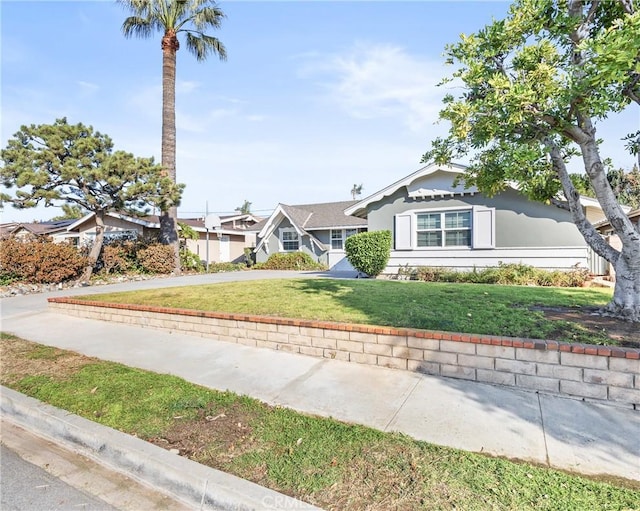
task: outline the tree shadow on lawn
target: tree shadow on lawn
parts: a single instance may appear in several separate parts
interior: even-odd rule
[[[316,278],[296,280],[298,290],[313,296],[325,294],[339,307],[360,312],[367,318],[366,323],[376,325],[514,337],[521,337],[616,346],[640,347],[640,329],[637,324],[600,315],[590,301],[593,297],[566,288],[513,288],[501,285],[493,292],[488,292],[492,285],[437,283],[428,287],[429,295],[425,297],[424,291],[428,284],[399,282],[383,282],[365,279],[341,279]],[[385,285],[385,294],[379,291],[381,285]]]
[[[456,405],[455,401],[470,399],[480,405],[482,411],[477,418],[481,419],[484,414],[498,413],[507,422],[511,416],[515,423],[522,420],[544,429],[550,461],[554,465],[554,453],[570,448],[573,452],[564,456],[575,457],[577,465],[587,465],[601,461],[606,465],[623,466],[640,458],[640,444],[637,440],[640,433],[640,414],[636,411],[605,404],[601,404],[516,388],[451,378],[424,375],[425,378],[437,378],[441,384],[452,391],[452,407]],[[362,292],[367,289],[352,282],[316,279],[303,281],[303,290],[308,293],[329,293],[342,306],[357,309],[365,313],[372,322],[382,325],[398,325],[397,317],[384,312],[384,299]],[[417,409],[408,414],[414,413],[418,422],[422,421],[422,427],[428,428],[429,420],[439,420],[426,414],[446,416],[452,411],[445,405],[439,410],[430,407],[428,394],[421,403],[414,403]],[[447,330],[448,322],[445,315],[439,312],[440,316],[435,318],[437,327],[427,327],[436,330]],[[472,427],[485,428],[486,424],[478,423]],[[391,423],[399,421],[403,412]],[[469,419],[474,420],[476,416],[470,415]]]
[[[634,480],[636,488],[640,489],[640,445],[638,439],[640,432],[640,415],[636,410],[550,394],[446,377],[435,377],[445,387],[458,394],[461,401],[470,399],[479,404],[482,412],[491,415],[495,414],[505,424],[510,424],[512,434],[519,434],[518,428],[523,420],[544,431],[543,441],[549,464],[583,473],[611,475]],[[488,424],[474,424],[479,428],[484,428]],[[610,467],[611,474],[605,468],[601,471],[598,467]],[[473,419],[472,413],[468,418]]]

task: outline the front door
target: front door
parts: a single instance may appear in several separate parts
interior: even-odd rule
[[[227,235],[220,235],[219,240],[219,262],[230,262],[230,237]]]

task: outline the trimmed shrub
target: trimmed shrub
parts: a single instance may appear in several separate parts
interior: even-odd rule
[[[353,267],[358,271],[372,277],[376,277],[385,269],[389,259],[392,240],[391,233],[388,229],[381,231],[376,231],[364,232],[348,237],[345,242],[345,250],[347,258]]]
[[[209,263],[209,272],[212,273],[230,272],[237,271],[242,271],[247,269],[246,264],[242,263],[222,262],[217,263]]]
[[[398,278],[402,279],[419,280],[429,282],[449,282],[512,285],[527,285],[565,287],[581,287],[587,280],[589,276],[588,269],[578,269],[567,271],[556,270],[552,271],[540,269],[520,263],[512,263],[506,264],[500,263],[498,267],[490,267],[479,270],[475,268],[471,271],[458,271],[445,267],[420,267],[414,268],[407,266],[401,267],[398,271]]]
[[[79,277],[82,271],[89,261],[81,255],[75,247],[67,243],[54,243],[49,237],[40,237],[29,240],[19,240],[11,238],[0,241],[0,279],[4,281],[21,281],[40,284],[59,283]]]
[[[276,253],[271,255],[265,263],[255,265],[254,268],[258,269],[281,270],[295,270],[299,271],[312,270],[325,270],[327,267],[313,260],[309,254],[302,252],[290,252],[288,253]]]
[[[156,274],[168,274],[172,272],[174,268],[173,261],[174,254],[172,245],[152,244],[137,252],[137,260],[141,268],[144,272]]]

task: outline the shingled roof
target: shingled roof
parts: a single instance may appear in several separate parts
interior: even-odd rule
[[[325,251],[325,245],[318,240],[310,231],[350,228],[367,228],[367,220],[362,218],[348,216],[343,213],[345,209],[355,204],[358,201],[342,201],[338,202],[295,205],[279,204],[269,218],[252,227],[259,231],[258,235],[261,239],[257,247],[258,249],[271,234],[279,222],[277,219],[282,216],[288,218],[300,235],[308,235],[313,243]]]
[[[341,202],[322,203],[290,206],[282,204],[280,205],[290,218],[293,221],[302,229],[307,230],[327,229],[334,228],[363,227],[367,225],[367,221],[364,219],[345,215],[344,210],[358,201],[343,201]]]

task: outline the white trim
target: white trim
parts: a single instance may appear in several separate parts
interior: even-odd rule
[[[387,196],[390,196],[403,186],[407,186],[420,177],[427,176],[436,172],[441,171],[458,174],[462,174],[466,167],[456,164],[442,165],[431,164],[421,168],[409,175],[401,179],[351,206],[344,211],[346,215],[353,215],[364,210],[366,211],[366,207],[372,203],[378,201]]]
[[[388,264],[384,272],[386,274],[397,274],[398,269],[403,266],[416,267],[424,266],[443,267],[461,270],[470,270],[474,268],[496,267],[501,263],[521,263],[544,269],[561,269],[568,270],[576,267],[584,269],[588,269],[588,248],[584,246],[572,246],[570,247],[503,247],[487,250],[476,250],[465,247],[436,250],[425,249],[408,251],[400,250],[392,250]]]
[[[329,237],[328,248],[327,252],[344,252],[345,243],[347,238],[356,234],[363,232],[361,227],[347,227],[345,228],[339,227],[337,228],[333,228],[329,229]],[[342,248],[338,249],[334,249],[332,245],[333,238],[332,237],[332,231],[341,231],[342,235]],[[347,231],[356,231],[348,237],[347,235]]]
[[[301,246],[302,242],[300,234],[296,228],[292,227],[286,227],[284,228],[278,228],[278,237],[280,252],[295,252],[299,251]],[[287,233],[292,232],[296,233],[298,246],[295,250],[285,249],[282,237],[283,233]],[[292,243],[295,240],[285,240]]]
[[[408,187],[417,179],[428,176],[439,171],[446,172],[459,175],[464,173],[467,167],[463,165],[453,163],[449,165],[444,165],[430,164],[421,168],[405,177],[397,181],[351,206],[345,209],[344,213],[348,216],[352,215],[366,217],[367,213],[367,209],[369,205],[391,195],[403,187]],[[468,194],[473,195],[475,188],[471,188],[467,191],[457,189],[447,190],[433,190],[433,196],[429,193],[416,195],[415,197],[409,194],[410,198],[418,198],[434,196],[449,196],[457,194],[463,195]],[[580,203],[586,207],[593,207],[597,209],[602,210],[600,203],[595,199],[583,196],[580,196]],[[520,189],[517,183],[508,181],[508,186],[517,191]],[[561,194],[560,198],[566,200]]]
[[[279,215],[281,215],[288,220],[299,236],[299,238],[306,234],[293,220],[282,207],[282,204],[279,204],[269,218],[267,222],[257,235],[260,240],[255,249],[256,251],[261,248],[266,241],[273,233],[282,220],[275,222]]]
[[[452,208],[432,209],[424,211],[415,211],[414,214],[416,219],[415,224],[415,248],[420,249],[425,248],[429,249],[438,248],[462,248],[471,247],[473,242],[473,211],[471,207]],[[447,214],[454,213],[469,213],[469,227],[446,228],[446,218]],[[446,233],[449,231],[469,231],[469,244],[461,245],[446,245]],[[418,246],[418,234],[421,232],[441,232],[440,245],[436,246],[429,245],[423,246]],[[440,227],[437,229],[418,229],[418,216],[423,215],[436,215],[440,215]]]

